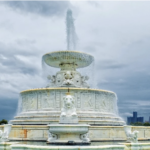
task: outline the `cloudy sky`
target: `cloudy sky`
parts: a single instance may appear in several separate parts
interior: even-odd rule
[[[12,119],[16,112],[19,95],[20,91],[33,88],[43,87],[47,84],[42,72],[41,59],[43,54],[57,50],[66,50],[66,39],[65,14],[68,8],[72,8],[75,21],[76,32],[78,37],[77,50],[92,54],[95,58],[95,76],[96,88],[111,90],[117,93],[118,97],[118,107],[121,116],[126,119],[126,116],[131,116],[132,111],[138,111],[139,116],[144,116],[146,121],[150,115],[150,18],[150,2],[103,2],[104,1],[96,2],[86,1],[82,2],[74,1],[66,1],[24,2],[0,2],[0,119]]]

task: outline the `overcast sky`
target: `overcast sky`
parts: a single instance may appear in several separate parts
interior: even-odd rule
[[[24,2],[19,2],[0,2],[0,119],[5,119],[9,120],[13,118],[16,112],[19,95],[20,91],[33,88],[44,87],[46,86],[46,81],[43,76],[42,72],[41,59],[42,55],[48,52],[59,50],[66,50],[66,39],[65,14],[68,8],[72,9],[75,21],[75,25],[78,41],[77,50],[92,54],[95,58],[95,78],[96,88],[105,89],[116,92],[118,96],[118,106],[120,115],[126,119],[126,116],[131,116],[133,111],[138,111],[139,116],[144,116],[147,121],[150,114],[150,18],[150,2],[116,2],[94,2],[88,1],[83,2],[73,1],[74,2],[66,1]]]

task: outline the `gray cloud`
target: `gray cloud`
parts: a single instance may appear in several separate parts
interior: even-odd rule
[[[98,66],[97,64],[97,68],[104,69],[121,69],[128,66],[126,65],[128,64],[124,64],[114,61],[116,60],[102,60],[104,61],[99,61]]]
[[[30,74],[34,75],[34,74],[38,73],[39,69],[33,65],[28,63],[27,61],[21,59],[21,55],[22,56],[27,59],[33,57],[34,55],[34,53],[30,52],[23,51],[19,50],[16,48],[10,47],[5,45],[1,45],[1,42],[0,44],[0,58],[1,70],[1,74],[2,72],[5,73],[12,73],[12,74],[17,72],[20,73],[26,74]],[[10,50],[10,49],[15,49],[11,51]]]
[[[52,1],[6,1],[8,2],[4,2],[2,3],[17,11],[22,12],[29,13],[33,13],[45,16],[62,16],[70,6],[70,5],[69,1],[54,1],[56,2]]]

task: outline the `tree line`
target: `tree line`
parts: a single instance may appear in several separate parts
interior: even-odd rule
[[[150,126],[150,123],[148,122],[143,123],[139,122],[135,122],[137,123],[132,123],[129,125],[136,126]]]

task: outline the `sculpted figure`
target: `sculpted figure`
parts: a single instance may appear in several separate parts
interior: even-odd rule
[[[70,80],[68,79],[64,81],[63,84],[64,85],[73,85],[73,82]]]
[[[47,79],[51,81],[50,84],[49,84],[45,87],[49,87],[54,85],[56,80],[56,76],[54,74],[53,76],[49,75],[48,77],[47,75]]]
[[[127,138],[127,142],[136,143],[138,143],[138,135],[139,131],[134,130],[136,131],[131,132],[131,126],[124,126],[125,131]]]
[[[81,140],[84,142],[90,142],[90,140],[88,136],[88,133],[80,135]]]
[[[11,124],[7,124],[5,125],[4,126],[4,131],[0,130],[0,141],[8,141],[9,134],[11,130],[11,126],[13,126]]]
[[[65,82],[64,80],[63,85],[73,85],[72,78],[73,80],[73,73],[70,71],[66,71],[64,74]]]
[[[50,81],[51,80],[52,83],[56,82],[55,81],[55,75],[51,76],[50,75],[47,77]]]
[[[72,116],[72,117],[76,117],[77,116],[76,111],[74,97],[70,95],[66,95],[68,96],[64,96],[63,101],[63,105],[64,105],[61,111],[61,117]]]
[[[58,136],[57,135],[52,133],[49,131],[48,138],[47,142],[48,140],[48,142],[52,142],[56,140],[57,138],[58,140]]]
[[[75,103],[74,97],[70,95],[67,95],[63,97],[63,106],[61,110],[60,121],[60,123],[78,123],[78,117],[76,112]]]
[[[81,76],[81,78],[82,86],[85,87],[89,88],[89,85],[85,82],[90,78],[87,76]]]
[[[70,71],[66,71],[64,75],[65,79],[67,80],[68,79],[72,79],[73,77],[73,73]]]

